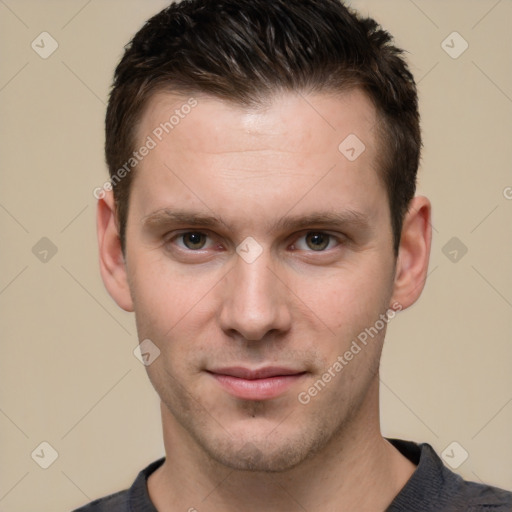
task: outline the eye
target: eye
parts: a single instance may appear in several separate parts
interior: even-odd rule
[[[321,252],[331,248],[339,244],[339,243],[334,236],[323,232],[310,232],[298,239],[298,241],[294,244],[294,248],[298,250],[312,250],[317,252]]]
[[[181,248],[185,248],[194,251],[200,250],[205,248],[207,244],[208,240],[208,236],[206,234],[199,232],[187,232],[181,234],[176,237],[176,242]]]

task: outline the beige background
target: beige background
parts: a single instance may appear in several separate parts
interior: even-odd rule
[[[103,121],[109,82],[124,45],[148,16],[166,6],[165,0],[88,0],[58,1],[0,0],[0,155],[1,167],[0,210],[1,244],[0,302],[2,338],[0,364],[0,511],[67,511],[92,499],[128,486],[142,467],[163,454],[158,402],[141,365],[133,355],[137,340],[133,317],[120,310],[105,292],[98,273],[93,190],[106,180],[103,158]],[[379,20],[409,52],[408,58],[419,83],[425,147],[420,178],[420,192],[430,196],[434,209],[434,238],[429,279],[421,300],[390,325],[382,363],[382,426],[384,435],[428,442],[440,453],[455,440],[470,454],[457,471],[467,478],[512,489],[512,199],[512,132],[512,2],[508,0],[393,1],[361,0],[351,4]],[[48,59],[42,59],[30,46],[42,31],[48,31],[60,46]],[[58,452],[58,459],[47,469],[42,469],[30,455],[45,440]],[[455,60],[440,45],[455,30],[469,43],[469,48]],[[455,263],[442,252],[450,238],[457,237],[469,251]],[[43,236],[51,240],[58,252],[43,263],[43,248],[32,250]],[[463,41],[447,39],[456,51]]]

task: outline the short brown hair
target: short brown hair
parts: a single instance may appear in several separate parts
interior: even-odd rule
[[[380,172],[387,191],[391,214],[395,254],[398,250],[403,220],[415,191],[421,146],[417,93],[414,79],[402,57],[403,51],[393,45],[392,37],[372,19],[360,17],[337,0],[183,0],[168,7],[147,21],[126,47],[124,55],[117,66],[106,115],[106,137],[105,152],[111,180],[134,154],[136,128],[149,99],[159,90],[187,94],[203,94],[242,105],[256,106],[279,91],[318,92],[334,92],[357,88],[364,90],[377,109],[381,144]],[[123,179],[113,183],[122,246],[124,251],[129,198],[133,173],[125,171]]]

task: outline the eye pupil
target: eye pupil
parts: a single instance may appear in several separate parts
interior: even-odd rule
[[[187,233],[183,235],[183,241],[186,247],[190,249],[195,249],[197,250],[203,248],[206,242],[206,237],[202,233],[194,232],[190,232],[192,233]]]
[[[312,250],[319,251],[324,250],[329,244],[329,235],[321,233],[309,233],[306,238],[307,244]]]

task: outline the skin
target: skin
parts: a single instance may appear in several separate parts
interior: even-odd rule
[[[299,402],[298,394],[309,389],[365,329],[373,325],[388,308],[405,309],[418,299],[425,281],[431,242],[430,203],[425,197],[414,197],[404,223],[398,259],[394,256],[388,198],[378,173],[379,140],[374,129],[377,119],[373,105],[361,91],[339,95],[282,93],[261,109],[249,109],[197,95],[198,106],[137,165],[131,191],[125,256],[121,252],[112,193],[98,201],[98,232],[101,272],[107,289],[119,306],[135,313],[139,340],[150,339],[162,353],[146,370],[161,399],[163,428],[167,462],[148,479],[149,494],[158,511],[190,510],[193,506],[199,511],[311,511],[385,510],[416,468],[380,435],[378,370],[385,327],[306,405]],[[234,398],[207,371],[231,365],[254,369],[276,365],[304,372],[282,395],[265,401]],[[138,127],[141,142],[188,99],[161,92],[152,98]],[[367,149],[352,163],[337,148],[350,133],[363,141]],[[248,236],[256,240],[263,252],[253,263],[247,263],[235,250]],[[206,228],[196,217],[207,216],[217,220]],[[161,213],[181,213],[179,220]],[[205,234],[183,238],[188,231]]]

